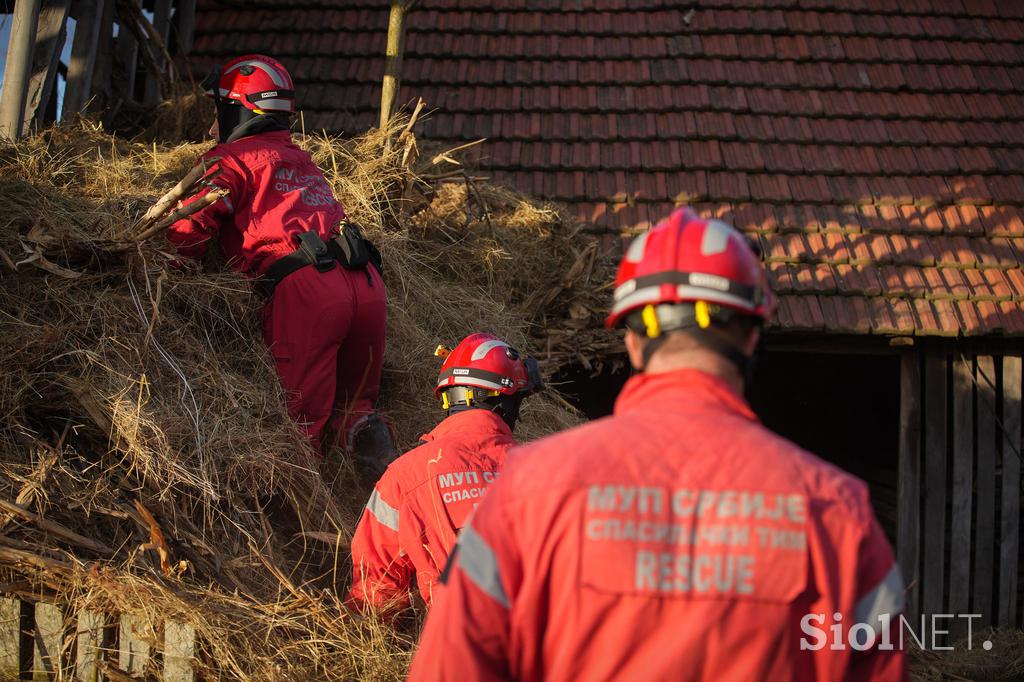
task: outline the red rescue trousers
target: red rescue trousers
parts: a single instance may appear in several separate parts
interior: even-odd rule
[[[289,275],[278,284],[272,297],[262,308],[262,323],[264,339],[270,349],[283,387],[287,393],[290,416],[304,427],[315,450],[321,453],[321,437],[328,424],[344,438],[353,425],[371,412],[379,391],[384,351],[387,303],[384,283],[374,267],[350,271],[338,265],[323,274],[310,265]]]

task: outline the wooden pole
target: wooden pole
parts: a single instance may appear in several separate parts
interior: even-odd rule
[[[153,26],[165,46],[168,44],[169,29],[170,25],[171,0],[155,0]],[[161,78],[159,74],[149,74],[146,79],[143,103],[147,105],[155,105],[161,100]],[[157,71],[161,73],[166,66],[162,51],[154,51],[154,55]]]
[[[175,23],[177,34],[178,53],[185,55],[190,53],[194,42],[195,20],[195,16],[196,0],[178,0],[175,15]]]
[[[921,521],[920,514],[922,486],[921,445],[922,424],[921,385],[921,356],[917,350],[910,350],[901,356],[901,393],[899,434],[898,525],[897,552],[903,578],[907,585],[913,585],[907,599],[907,614],[913,620],[919,612],[921,589],[920,581],[921,537]]]
[[[405,27],[406,14],[412,3],[401,0],[391,0],[387,40],[385,70],[383,81],[379,128],[384,129],[392,116],[401,85],[401,70],[404,51]]]
[[[94,63],[94,69],[91,79],[91,90],[87,99],[98,110],[103,110],[110,106],[113,99],[111,78],[114,61],[114,48],[115,0],[98,0],[102,7],[99,22],[100,27],[97,40],[97,53]]]
[[[1022,410],[1022,359],[1018,356],[1004,356],[1002,369],[1003,407],[1002,426],[1004,430],[1000,442],[1002,457],[1001,515],[999,609],[999,626],[1016,626],[1020,623],[1017,606],[1018,596],[1018,565],[1020,534],[1021,474],[1020,452],[1024,443],[1021,436]]]
[[[5,68],[2,95],[0,99],[0,136],[9,140],[16,140],[20,135],[24,120],[24,110],[40,3],[40,0],[16,0]]]
[[[22,134],[26,134],[31,127],[40,128],[52,121],[47,121],[47,112],[56,88],[57,71],[66,37],[66,29],[70,0],[43,0],[37,20],[32,62],[32,68],[27,91]]]
[[[115,56],[111,73],[111,91],[112,99],[134,99],[138,57],[138,42],[134,32],[128,25],[132,18],[124,15],[127,13],[118,10],[117,19],[119,26],[119,31],[114,43]],[[113,4],[113,0],[107,1]]]
[[[92,83],[96,62],[101,23],[104,15],[103,0],[81,0],[77,6],[78,16],[70,60],[61,120],[68,121],[83,110],[92,92]]]

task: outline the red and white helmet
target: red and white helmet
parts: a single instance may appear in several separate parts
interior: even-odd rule
[[[216,67],[202,84],[208,95],[219,99],[235,101],[256,113],[271,111],[294,113],[295,96],[293,80],[283,65],[275,59],[262,55],[246,55],[235,59],[222,68]]]
[[[434,394],[440,398],[443,393],[454,387],[462,387],[484,391],[489,396],[524,394],[535,392],[542,387],[536,359],[523,356],[504,341],[489,333],[476,333],[467,337],[449,352],[442,347],[438,347],[437,355],[446,356],[440,371]]]
[[[664,304],[698,303],[730,309],[766,321],[774,313],[775,299],[767,284],[766,274],[758,256],[742,233],[726,223],[713,219],[703,219],[687,208],[680,208],[647,232],[636,238],[630,245],[622,260],[616,277],[613,306],[605,325],[612,328],[620,325],[634,311]]]

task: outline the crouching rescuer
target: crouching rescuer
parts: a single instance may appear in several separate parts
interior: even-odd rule
[[[255,289],[265,300],[262,311],[262,331],[288,399],[289,413],[304,426],[314,450],[322,452],[322,437],[329,425],[343,445],[354,450],[360,467],[376,477],[396,454],[387,424],[373,410],[380,383],[384,350],[387,302],[379,253],[350,223],[322,173],[308,153],[292,143],[289,118],[294,111],[294,87],[290,75],[278,61],[265,56],[249,54],[215,69],[203,84],[216,103],[217,117],[210,132],[219,142],[203,159],[219,165],[221,172],[212,181],[212,185],[228,195],[169,228],[168,237],[182,255],[200,260],[214,239],[230,267],[255,279]]]
[[[636,372],[619,395],[612,416],[542,439],[513,452],[505,470],[462,532],[433,605],[409,677],[413,680],[893,680],[905,678],[905,653],[883,643],[887,620],[895,631],[903,605],[903,584],[889,545],[873,513],[865,484],[762,427],[743,397],[764,321],[770,318],[775,304],[758,257],[743,235],[730,226],[681,209],[633,241],[620,264],[608,326],[625,328],[625,349]],[[833,647],[807,635],[801,624],[809,615],[822,633],[842,633]]]
[[[505,464],[506,453],[515,443],[512,434],[523,398],[543,388],[536,359],[523,356],[505,342],[489,334],[479,333],[467,337],[452,351],[439,347],[438,354],[445,357],[435,389],[446,418],[430,433],[422,437],[422,444],[394,461],[376,485],[352,539],[353,583],[348,602],[354,606],[398,610],[408,605],[413,578],[425,602],[430,605],[433,588],[453,546],[459,532]]]

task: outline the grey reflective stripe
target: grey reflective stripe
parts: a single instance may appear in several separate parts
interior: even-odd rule
[[[625,260],[629,262],[637,263],[641,261],[644,255],[646,247],[646,243],[650,235],[650,231],[646,231],[632,241],[625,255]]]
[[[389,505],[380,495],[377,489],[374,489],[365,508],[381,523],[392,530],[398,533],[399,525],[399,514],[398,510]]]
[[[496,340],[490,340],[477,347],[471,357],[472,362],[483,359],[489,351],[497,347],[507,347],[507,344],[503,341],[494,339]]]
[[[705,231],[702,239],[701,250],[702,255],[707,256],[711,256],[716,255],[725,251],[728,245],[729,239],[735,230],[725,223],[717,220],[709,220],[706,224]]]
[[[483,591],[504,607],[509,609],[510,603],[502,584],[495,554],[483,538],[470,526],[465,527],[461,532],[459,540],[458,566],[476,586]]]
[[[894,564],[892,568],[882,581],[856,604],[854,614],[856,623],[865,623],[876,627],[880,617],[887,615],[895,616],[904,610],[905,598],[904,586],[899,567]]]

